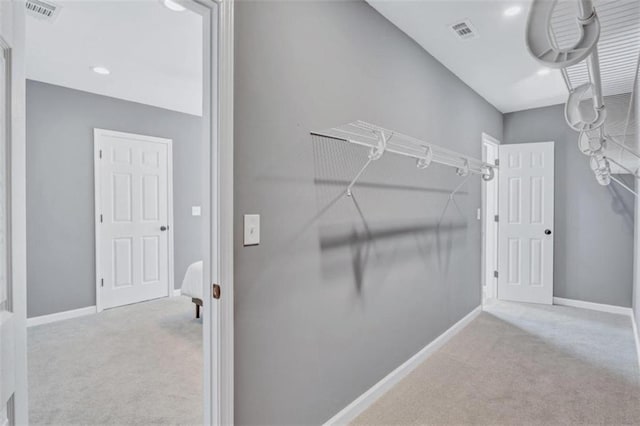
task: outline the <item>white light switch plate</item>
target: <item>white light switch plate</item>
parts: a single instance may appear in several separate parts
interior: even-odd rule
[[[192,216],[201,216],[201,207],[199,206],[192,206]]]
[[[260,243],[260,215],[256,214],[248,214],[244,216],[244,246],[248,246],[257,245]]]

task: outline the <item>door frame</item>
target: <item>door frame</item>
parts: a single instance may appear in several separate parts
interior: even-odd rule
[[[208,246],[210,265],[204,276],[209,275],[210,279],[206,284],[203,303],[204,355],[204,424],[215,425],[234,425],[234,113],[234,0],[190,0],[195,4],[210,9],[210,22],[216,22],[216,32],[204,28],[214,39],[205,42],[205,70],[210,70],[210,80],[217,83],[204,86],[210,110],[210,140],[208,158],[210,166],[209,185],[210,237]],[[215,282],[221,287],[220,299],[213,299],[212,286]]]
[[[10,425],[16,422],[16,400],[15,396],[19,383],[18,355],[21,349],[16,343],[20,334],[16,328],[21,320],[14,310],[14,299],[12,267],[12,201],[11,197],[12,187],[12,124],[13,108],[11,95],[13,81],[12,50],[10,45],[0,33],[0,54],[2,54],[4,79],[3,83],[2,112],[4,123],[2,139],[0,143],[4,145],[4,157],[2,161],[4,167],[3,174],[5,190],[5,207],[3,223],[5,238],[5,249],[4,258],[6,270],[5,277],[4,300],[0,297],[0,347],[4,338],[8,341],[10,350],[4,350],[0,352],[0,374],[9,385],[7,390],[5,383],[0,383],[0,422],[6,422]],[[5,391],[10,392],[14,391],[5,404]]]
[[[174,243],[173,232],[174,228],[173,201],[173,153],[172,149],[173,143],[172,139],[144,135],[98,128],[94,128],[94,201],[95,251],[96,291],[96,311],[100,312],[104,309],[102,305],[101,285],[102,273],[101,269],[102,263],[102,236],[100,230],[101,226],[102,202],[102,192],[101,161],[102,137],[124,137],[142,142],[158,143],[167,146],[167,195],[168,211],[167,221],[168,227],[167,231],[168,243],[168,268],[167,297],[172,297],[174,286]]]
[[[234,424],[234,208],[234,122],[233,118],[234,54],[234,0],[190,0],[211,10],[212,22],[217,22],[217,31],[212,34],[216,38],[207,51],[210,66],[217,59],[211,69],[213,77],[217,75],[217,84],[210,84],[211,105],[216,109],[211,111],[211,148],[210,159],[215,172],[210,175],[211,193],[218,197],[211,197],[211,237],[210,244],[214,249],[211,258],[216,274],[210,276],[222,287],[221,298],[213,301],[211,297],[211,285],[206,293],[208,301],[216,304],[216,309],[205,310],[209,327],[204,327],[204,424]],[[26,15],[24,5],[20,0],[10,0],[11,13],[1,16],[4,30],[4,19],[8,20],[8,29],[13,56],[11,170],[12,216],[11,222],[12,242],[12,269],[14,309],[18,322],[16,340],[16,384],[15,417],[17,424],[28,424],[28,400],[26,358],[26,138],[25,103],[26,99],[25,52],[25,37]]]
[[[498,214],[497,206],[490,208],[487,204],[487,195],[489,186],[487,181],[482,180],[481,190],[482,228],[481,272],[482,276],[481,281],[481,293],[482,305],[488,299],[497,299],[497,279],[494,277],[493,272],[487,265],[488,261],[487,253],[490,248],[493,252],[496,263],[494,270],[497,270],[498,242],[498,227],[495,225],[495,232],[490,232],[489,223],[495,223],[491,217]],[[499,151],[500,141],[487,133],[483,132],[481,140],[482,146],[482,161],[487,162],[485,146],[492,146],[495,150],[497,160],[499,160]],[[498,202],[499,192],[498,184],[499,166],[494,169],[494,177],[491,182],[495,183],[493,192],[497,203]]]
[[[10,205],[9,230],[11,237],[9,248],[10,252],[13,310],[16,327],[15,342],[15,386],[13,419],[16,424],[28,424],[27,358],[26,353],[27,344],[26,321],[27,310],[26,267],[26,121],[25,113],[26,95],[26,80],[24,64],[26,15],[24,3],[19,0],[13,0],[0,3],[0,32],[11,50],[11,92],[10,119],[8,123],[10,135],[8,153],[10,160],[10,174],[9,183]]]

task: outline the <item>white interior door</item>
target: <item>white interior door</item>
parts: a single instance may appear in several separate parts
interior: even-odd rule
[[[536,143],[500,145],[499,203],[498,298],[502,300],[551,304],[553,299],[553,243],[554,205],[554,142],[549,142]]]
[[[96,170],[96,253],[98,300],[98,310],[169,296],[172,285],[173,255],[172,245],[171,140],[104,130],[95,129]]]

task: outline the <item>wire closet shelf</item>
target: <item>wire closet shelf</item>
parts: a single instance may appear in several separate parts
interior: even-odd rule
[[[569,94],[565,107],[565,117],[568,125],[578,133],[578,146],[581,152],[589,157],[590,166],[599,184],[608,185],[613,181],[638,197],[636,191],[612,173],[612,164],[620,171],[631,174],[635,178],[640,178],[640,162],[635,105],[637,101],[638,69],[640,65],[640,17],[640,3],[631,1],[599,0],[602,16],[597,13],[593,0],[575,0],[571,2],[559,2],[555,0],[533,0],[527,21],[526,42],[530,55],[544,66],[560,70]],[[614,117],[603,95],[616,95],[630,93],[624,118]],[[584,108],[587,101],[591,103],[590,107]],[[603,49],[599,53],[599,43]]]
[[[493,180],[495,165],[489,164],[475,158],[398,132],[362,121],[357,121],[324,130],[311,132],[312,135],[338,140],[369,148],[368,160],[347,187],[346,194],[350,197],[352,188],[369,165],[380,158],[386,153],[391,153],[411,158],[416,161],[416,167],[420,169],[426,169],[432,162],[455,168],[458,176],[466,176],[470,174],[480,175],[484,180]]]

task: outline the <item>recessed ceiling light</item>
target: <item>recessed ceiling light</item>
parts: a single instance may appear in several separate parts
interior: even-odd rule
[[[517,15],[521,12],[522,8],[521,6],[515,5],[517,6],[513,6],[509,7],[503,11],[503,15],[507,17],[512,17]]]
[[[550,74],[551,70],[548,68],[543,68],[537,71],[537,75],[542,76],[544,76]]]
[[[103,75],[108,75],[110,74],[110,70],[104,67],[100,66],[94,66],[96,67],[92,67],[92,71],[93,71],[98,74]]]
[[[172,0],[163,0],[163,2],[164,6],[173,11],[177,12],[181,12],[186,10],[187,9],[176,1]]]

